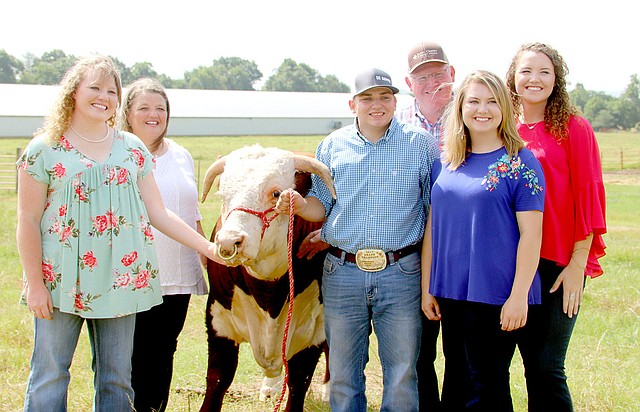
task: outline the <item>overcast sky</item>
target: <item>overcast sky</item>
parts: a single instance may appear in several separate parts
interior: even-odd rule
[[[137,62],[150,62],[157,72],[176,78],[199,66],[210,66],[215,58],[235,56],[255,61],[266,80],[286,57],[307,64],[324,75],[333,74],[350,86],[356,73],[371,66],[389,72],[395,85],[404,87],[408,48],[420,41],[435,41],[441,44],[457,72],[456,84],[473,69],[486,69],[503,76],[515,51],[523,43],[533,41],[546,42],[560,51],[569,66],[570,89],[580,82],[588,89],[617,95],[627,87],[631,74],[640,74],[640,53],[638,49],[638,7],[634,1],[612,0],[597,3],[574,0],[485,0],[481,1],[461,0],[322,0],[310,1],[202,0],[158,1],[114,0],[99,2],[82,0],[48,1],[11,0],[4,3],[0,28],[0,47],[21,60],[27,52],[39,56],[56,48],[77,56],[98,53],[114,56],[130,66]]]

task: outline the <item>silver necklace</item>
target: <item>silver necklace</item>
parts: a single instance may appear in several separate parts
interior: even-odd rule
[[[540,121],[536,122],[534,124],[530,125],[526,123],[525,124],[529,130],[533,130],[537,125],[537,124],[541,122]]]
[[[541,122],[543,120],[540,120],[536,122],[531,125],[527,123],[526,122],[523,115],[519,118],[521,119],[521,123],[523,123],[529,130],[533,130],[537,125],[537,124]]]
[[[70,129],[79,137],[83,140],[90,143],[100,143],[106,141],[109,136],[110,130],[108,126],[107,127],[107,132],[104,138],[103,138],[99,140],[91,140],[86,138],[82,135],[76,130],[74,129],[72,125],[69,125]]]

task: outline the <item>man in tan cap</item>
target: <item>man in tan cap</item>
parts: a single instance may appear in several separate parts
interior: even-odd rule
[[[405,79],[408,86],[415,96],[415,100],[409,107],[396,112],[396,118],[402,122],[416,125],[425,129],[430,133],[442,144],[442,135],[443,121],[442,116],[446,107],[452,99],[453,84],[455,80],[455,69],[450,63],[440,44],[429,42],[420,42],[410,49],[408,56],[408,74]]]
[[[408,52],[408,73],[405,80],[415,97],[411,105],[396,112],[396,118],[401,122],[412,124],[423,128],[435,137],[441,148],[443,143],[444,111],[453,98],[453,84],[455,80],[455,70],[441,46],[433,42],[420,42],[413,46]],[[470,389],[470,383],[465,358],[464,347],[453,347],[451,342],[443,342],[443,349],[445,357],[445,371],[441,398],[438,392],[438,380],[434,364],[437,354],[437,340],[440,328],[439,321],[429,320],[423,313],[422,320],[423,329],[420,354],[417,365],[420,412],[464,410]],[[452,317],[456,314],[444,314]]]

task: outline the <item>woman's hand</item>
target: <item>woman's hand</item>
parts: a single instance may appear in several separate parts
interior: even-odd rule
[[[53,305],[50,292],[43,283],[32,286],[27,285],[25,294],[27,306],[34,315],[36,317],[51,320],[53,311]]]
[[[528,306],[527,297],[523,299],[510,296],[502,307],[500,318],[501,329],[505,331],[512,331],[525,326],[527,319]]]
[[[437,300],[434,296],[427,292],[422,292],[422,310],[425,315],[428,319],[433,321],[437,321],[441,320],[441,315],[439,307]]]
[[[572,259],[569,264],[562,271],[551,288],[550,293],[556,292],[562,284],[563,302],[563,312],[570,318],[577,314],[582,301],[584,280],[584,268],[579,267],[577,263]]]

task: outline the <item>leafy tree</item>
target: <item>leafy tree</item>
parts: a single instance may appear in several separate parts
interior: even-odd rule
[[[593,129],[600,131],[610,129],[615,127],[616,120],[613,114],[607,109],[603,109],[598,112],[591,122]]]
[[[131,69],[125,64],[117,58],[112,56],[109,56],[120,73],[121,81],[121,85],[125,86],[131,83],[133,80],[131,73]]]
[[[238,57],[231,57],[227,58],[223,57],[213,61],[212,71],[215,77],[219,79],[224,90],[254,90],[253,85],[256,82],[263,76],[255,62],[246,60]]]
[[[223,82],[215,72],[212,66],[199,66],[199,67],[189,72],[185,72],[185,82],[186,88],[191,89],[218,90],[223,89]]]
[[[571,101],[584,113],[584,108],[587,102],[591,97],[591,93],[585,89],[583,83],[577,83],[575,88],[571,91],[569,93]]]
[[[625,91],[619,100],[620,126],[625,129],[629,129],[637,127],[640,123],[640,80],[638,79],[638,75],[634,74],[631,78],[630,82]]]
[[[299,64],[293,60],[286,58],[273,75],[268,78],[262,89],[272,91],[307,92],[313,92],[318,90],[316,84],[319,74],[309,66],[303,63]]]
[[[0,49],[0,83],[17,83],[17,77],[24,69],[24,64],[13,56],[7,53],[4,49]]]
[[[318,91],[340,93],[346,93],[350,92],[350,87],[344,83],[339,80],[335,75],[328,75],[321,79]]]
[[[153,68],[152,64],[148,62],[139,62],[134,64],[131,68],[131,72],[132,80],[136,80],[145,77],[158,78],[158,74]]]
[[[185,85],[184,79],[173,80],[171,78],[164,74],[160,74],[157,76],[157,80],[166,88],[186,88]]]
[[[57,49],[49,52],[45,52],[40,58],[34,58],[32,64],[25,68],[20,79],[20,83],[33,84],[38,84],[51,85],[58,84],[69,67],[75,62],[76,58],[72,55],[67,55],[61,50]]]
[[[286,58],[273,75],[268,78],[263,87],[263,90],[280,91],[305,92],[341,92],[349,90],[348,86],[338,80],[335,76],[331,75],[326,78],[322,76],[315,70],[306,64],[302,63],[298,64],[294,60]]]
[[[254,90],[253,84],[261,78],[262,74],[259,70],[255,62],[242,59],[238,57],[234,57],[215,59],[212,66],[201,66],[189,72],[186,72],[184,82],[187,88],[194,89],[225,90]]]

